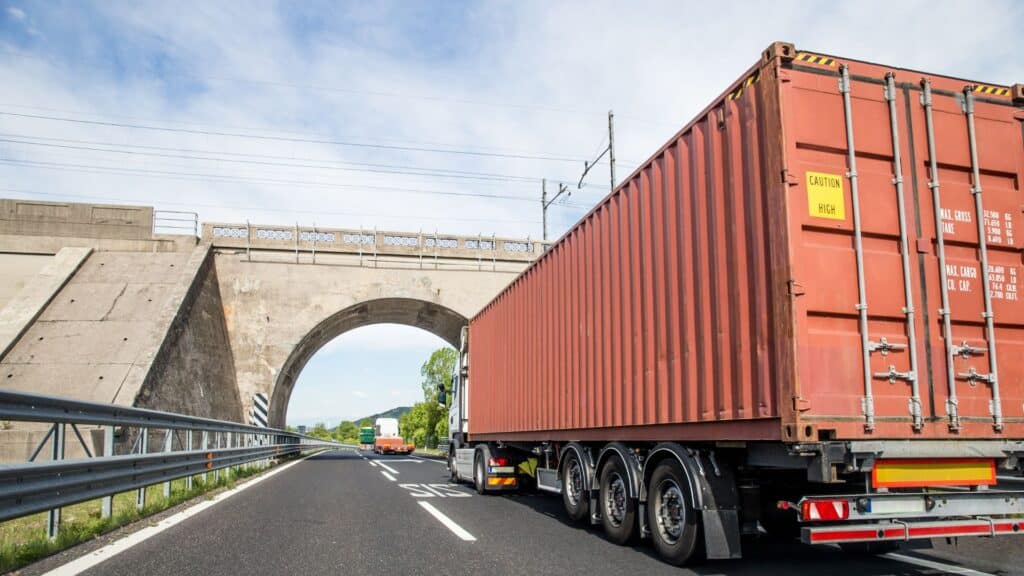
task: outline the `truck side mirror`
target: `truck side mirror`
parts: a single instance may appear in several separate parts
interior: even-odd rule
[[[446,406],[446,394],[445,387],[442,383],[437,386],[437,403],[442,406]]]

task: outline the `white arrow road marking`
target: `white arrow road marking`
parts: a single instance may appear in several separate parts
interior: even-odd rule
[[[476,541],[475,537],[452,520],[429,503],[424,501],[419,501],[418,504],[426,510],[453,533],[464,541]]]

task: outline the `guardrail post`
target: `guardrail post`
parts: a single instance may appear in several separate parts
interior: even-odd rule
[[[65,455],[65,439],[66,423],[56,423],[54,427],[53,441],[51,451],[52,460],[57,461],[63,460]],[[47,534],[49,539],[53,540],[58,537],[61,514],[61,508],[56,508],[48,511],[47,522]]]
[[[148,428],[142,428],[140,432],[141,435],[140,440],[139,454],[148,454]],[[138,488],[136,505],[137,511],[141,512],[145,506],[146,498],[146,492],[147,486]]]
[[[168,453],[172,451],[173,447],[172,445],[173,441],[173,429],[167,429],[166,432],[164,444],[164,453]],[[171,481],[164,482],[163,491],[164,500],[169,500],[171,495]]]
[[[113,455],[114,439],[114,426],[104,426],[103,457],[109,457]],[[102,498],[101,508],[101,517],[105,519],[112,517],[113,495]]]
[[[201,436],[201,450],[205,452],[207,450],[209,443],[209,433],[206,431],[202,431]],[[208,482],[209,478],[209,473],[204,471],[203,476],[203,480],[204,484]]]
[[[216,450],[220,450],[221,446],[222,436],[222,432],[216,432],[215,435],[216,439],[215,446]],[[220,476],[220,472],[219,468],[214,470],[214,483],[219,482]]]
[[[193,451],[193,430],[186,430],[186,445],[187,443],[186,451]],[[190,475],[185,477],[185,485],[186,491],[190,492],[193,488],[193,477],[194,476]]]

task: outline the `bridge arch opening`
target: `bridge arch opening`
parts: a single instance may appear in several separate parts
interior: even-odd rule
[[[291,395],[299,375],[312,356],[330,341],[344,333],[361,327],[376,324],[398,324],[422,329],[435,335],[454,347],[458,348],[461,329],[468,323],[468,319],[452,309],[429,301],[407,298],[382,298],[355,304],[333,314],[320,322],[296,344],[276,378],[270,401],[270,425],[283,428]]]

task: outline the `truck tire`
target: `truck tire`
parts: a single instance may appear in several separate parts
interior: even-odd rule
[[[487,456],[482,451],[478,451],[475,458],[474,465],[474,485],[478,494],[485,495],[487,491],[486,488],[486,460]]]
[[[647,493],[647,520],[654,547],[663,560],[678,567],[690,561],[700,560],[703,556],[703,539],[700,533],[701,524],[694,506],[690,486],[684,471],[678,461],[670,458],[658,464],[651,476]]]
[[[450,478],[448,479],[453,483],[458,483],[459,478],[458,477],[456,467],[456,458],[454,449],[449,451],[448,458],[448,462]]]
[[[601,522],[608,540],[619,545],[624,545],[632,541],[637,534],[636,501],[630,495],[629,475],[625,465],[618,456],[611,456],[601,469],[599,489],[599,508],[601,516]]]
[[[562,468],[562,498],[564,507],[569,518],[575,522],[583,522],[588,519],[590,512],[590,497],[586,480],[586,468],[575,451],[567,451]]]

